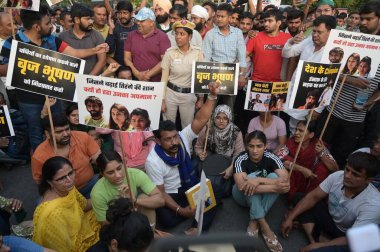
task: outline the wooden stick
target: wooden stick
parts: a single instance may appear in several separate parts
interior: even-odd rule
[[[124,153],[124,145],[122,139],[121,131],[118,131],[118,133],[121,149],[122,153],[121,157],[122,157],[123,166],[125,171],[125,174],[127,181],[129,189],[129,193],[130,199],[132,202],[133,209],[136,209],[135,203],[135,198],[132,191],[131,181],[129,176]],[[129,134],[128,132],[127,134]]]
[[[265,111],[264,118],[264,128],[263,126],[264,129],[267,128],[267,112],[269,111]]]
[[[52,116],[49,98],[46,94],[45,96],[45,101],[47,102],[45,102],[47,107],[49,119],[51,131],[51,135],[53,142],[55,155],[57,152],[57,145],[55,136],[54,131],[54,125],[52,120]]]
[[[14,23],[13,17],[12,8],[8,8],[8,11],[10,15],[11,22],[11,26],[13,39],[15,39]]]
[[[211,118],[210,118],[207,124],[208,128],[207,127],[205,142],[203,151],[205,154],[207,145],[209,133],[211,125]]]
[[[346,80],[347,75],[346,73],[343,77],[341,84],[339,88],[336,96],[334,101],[332,105],[323,128],[319,137],[319,141],[320,139],[321,141],[324,134],[328,124],[333,111],[335,107],[337,101],[339,97],[343,86]]]
[[[291,175],[293,171],[295,165],[301,148],[304,140],[304,138],[307,132],[307,129],[311,120],[314,110],[311,110],[311,111],[306,124],[304,133],[303,134],[301,140],[299,144],[294,158],[292,162],[290,167],[288,168],[290,169],[289,174],[289,181],[291,176]]]

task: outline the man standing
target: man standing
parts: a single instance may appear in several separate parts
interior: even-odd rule
[[[192,166],[190,155],[190,149],[192,142],[207,123],[210,117],[219,93],[219,84],[210,82],[209,87],[210,93],[207,100],[198,112],[191,124],[184,128],[181,132],[177,132],[174,122],[168,121],[164,121],[160,123],[159,129],[155,133],[157,143],[148,155],[145,166],[148,175],[157,186],[164,196],[165,202],[165,207],[156,209],[157,219],[160,225],[166,227],[173,227],[185,219],[194,217],[195,213],[195,209],[191,209],[186,198],[185,191],[200,182]],[[204,214],[203,225],[203,230],[208,231],[216,212],[216,207]],[[186,233],[195,235],[197,232],[197,223],[194,221],[191,228]]]
[[[107,11],[105,5],[101,3],[100,3],[93,5],[93,9],[92,9],[94,14],[93,19],[93,29],[97,31],[102,35],[103,39],[106,39],[108,33],[109,27],[106,23],[107,21]]]
[[[169,17],[169,11],[172,7],[170,0],[154,0],[153,2],[153,6],[156,17],[157,27],[165,33],[170,31],[171,29],[171,27]]]
[[[135,78],[136,79],[142,81],[151,81],[153,82],[161,80],[161,60],[166,51],[170,46],[170,42],[167,35],[163,32],[155,27],[155,23],[156,17],[151,9],[143,7],[135,17],[138,28],[137,30],[130,33],[125,43],[124,61],[126,66],[130,67]]]
[[[54,130],[50,126],[49,117],[45,117],[41,122],[47,138],[36,150],[32,157],[31,165],[33,178],[37,184],[41,182],[42,167],[46,160],[55,156],[61,156],[66,158],[71,162],[76,173],[75,180],[75,185],[83,196],[90,199],[90,193],[97,180],[97,176],[95,176],[91,164],[95,162],[100,153],[100,149],[98,145],[87,133],[78,131],[71,131],[70,128],[69,123],[65,117],[59,114],[53,114],[52,118],[54,125]],[[56,152],[55,152],[52,134],[54,134],[57,147]]]
[[[219,5],[216,14],[217,24],[218,26],[210,30],[206,35],[203,44],[204,61],[226,63],[239,63],[239,85],[243,86],[246,82],[245,76],[246,72],[246,63],[245,59],[246,55],[245,45],[243,35],[240,29],[230,26],[229,22],[232,12],[232,6],[224,2],[224,4]],[[230,107],[233,112],[235,96],[224,96],[222,98],[224,103]]]
[[[301,30],[304,18],[304,14],[302,11],[295,9],[291,9],[293,10],[288,11],[287,20],[287,27],[285,30],[286,33],[288,33],[293,37],[298,34]]]
[[[214,2],[210,1],[207,1],[203,3],[202,6],[203,7],[207,10],[209,18],[206,24],[206,26],[210,29],[211,29],[218,25],[217,24],[216,18],[217,6]]]
[[[86,108],[90,115],[85,117],[85,124],[90,125],[95,127],[108,128],[108,125],[103,116],[103,105],[101,100],[97,97],[93,96],[90,96],[86,98],[85,103]]]
[[[66,10],[65,10],[61,12],[60,16],[60,20],[59,20],[61,25],[63,29],[63,31],[66,31],[73,27],[73,23],[70,12]]]
[[[80,4],[74,4],[71,9],[71,17],[74,24],[72,28],[67,31],[61,33],[58,37],[74,48],[79,49],[93,48],[105,42],[101,34],[93,29],[93,14],[92,10],[85,6]],[[106,62],[106,54],[98,54],[85,58],[86,62],[84,72],[84,74],[97,75],[101,73],[104,66]]]
[[[132,18],[133,10],[133,5],[128,1],[123,0],[118,2],[116,6],[116,14],[118,21],[115,25],[111,25],[112,21],[111,20],[110,26],[106,40],[110,47],[110,53],[114,53],[113,58],[108,56],[108,62],[111,63],[116,61],[119,64],[123,66],[124,64],[124,44],[129,34],[133,31],[137,29],[137,25],[133,22]]]
[[[293,227],[293,221],[297,216],[302,225],[310,242],[310,244],[302,249],[302,251],[308,251],[319,248],[340,245],[347,245],[346,231],[353,227],[357,227],[372,223],[376,224],[380,224],[380,192],[371,184],[371,180],[377,175],[379,167],[378,160],[373,156],[367,153],[357,152],[350,155],[347,161],[344,171],[338,171],[332,174],[328,177],[315,189],[306,195],[287,215],[281,227],[282,233],[286,238]],[[322,242],[319,241],[319,237],[322,232],[326,233],[333,240]]]
[[[206,24],[209,18],[209,16],[206,9],[203,7],[199,5],[196,5],[192,8],[191,13],[191,21],[196,25],[195,30],[199,32],[202,38],[204,40],[206,33],[211,29],[207,27]]]
[[[104,43],[90,49],[75,50],[59,38],[51,35],[52,30],[52,26],[48,7],[41,5],[39,12],[27,10],[20,10],[20,16],[25,30],[21,30],[16,34],[15,39],[19,41],[51,50],[81,58],[86,58],[92,55],[96,55],[105,54],[108,50],[108,45]],[[27,123],[28,128],[29,140],[31,144],[32,151],[34,151],[43,140],[42,129],[40,125],[40,114],[45,102],[45,97],[43,96],[20,90],[16,90],[19,107]],[[13,37],[9,37],[5,42],[1,50],[1,55],[3,58],[3,65],[0,65],[0,76],[6,76]],[[59,110],[60,103],[58,101],[52,108],[52,110]]]

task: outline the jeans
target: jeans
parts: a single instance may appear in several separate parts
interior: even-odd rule
[[[11,250],[13,252],[43,252],[44,250],[45,249],[41,246],[31,241],[24,238],[19,237],[15,236],[4,236],[3,239],[4,245],[8,246]]]
[[[41,124],[41,111],[43,107],[43,104],[38,104],[19,102],[18,104],[21,112],[22,112],[28,128],[28,135],[31,147],[33,152],[43,140],[43,130]],[[61,108],[61,103],[58,99],[55,104],[51,108],[51,113],[62,113]]]
[[[250,208],[250,219],[255,220],[263,218],[268,212],[276,200],[279,194],[275,193],[269,193],[255,194],[251,196],[247,196],[242,192],[238,190],[237,185],[233,185],[232,194],[234,200],[241,206]],[[279,177],[274,173],[270,173],[266,178],[275,179]],[[256,178],[256,173],[252,173],[247,176],[250,178]]]

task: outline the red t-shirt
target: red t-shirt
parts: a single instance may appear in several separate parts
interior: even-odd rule
[[[272,82],[277,81],[281,81],[280,76],[282,64],[282,49],[287,41],[288,39],[292,38],[290,34],[281,32],[275,37],[269,37],[264,30],[263,32],[258,33],[256,37],[249,40],[246,47],[247,49],[247,53],[252,53],[253,57],[253,66],[252,80]]]

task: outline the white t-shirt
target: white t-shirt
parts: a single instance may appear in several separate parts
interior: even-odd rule
[[[181,184],[178,166],[168,166],[157,154],[153,147],[147,158],[145,165],[146,171],[151,180],[158,186],[160,185],[164,185],[165,191],[167,193],[178,193],[178,188],[180,188]],[[190,124],[181,131],[179,133],[182,139],[186,149],[190,156],[190,150],[192,141],[198,136],[193,132]]]
[[[352,198],[347,198],[344,194],[344,190],[343,181],[344,171],[337,171],[324,180],[320,185],[320,187],[324,192],[328,194],[328,202],[329,212],[336,225],[341,231],[346,232],[350,227],[362,226],[369,223],[380,224],[380,193],[371,183],[359,194]]]

